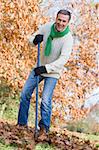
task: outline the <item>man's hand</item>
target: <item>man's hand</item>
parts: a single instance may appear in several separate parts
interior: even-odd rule
[[[37,44],[42,42],[43,40],[43,35],[41,34],[37,34],[39,35],[36,35],[33,41],[33,42],[36,46]]]
[[[47,73],[46,67],[44,66],[39,66],[41,67],[37,67],[34,69],[35,75],[36,76],[37,76],[43,73]]]

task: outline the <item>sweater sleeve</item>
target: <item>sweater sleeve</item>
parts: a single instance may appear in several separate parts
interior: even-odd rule
[[[58,59],[51,63],[45,65],[46,69],[47,69],[47,73],[58,73],[62,70],[64,66],[67,62],[70,56],[72,51],[73,42],[73,38],[71,35],[69,38],[65,40],[63,46],[61,50],[61,53]]]
[[[29,36],[28,35],[28,40],[31,45],[34,46],[36,45],[33,43],[33,41],[34,39],[37,34],[43,34],[44,36],[44,26],[46,25],[42,25],[39,29],[40,30],[38,30],[34,33]]]

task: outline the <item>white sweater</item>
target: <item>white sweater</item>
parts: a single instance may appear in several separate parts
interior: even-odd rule
[[[64,36],[63,37],[55,38],[52,40],[52,47],[51,54],[49,56],[45,56],[44,53],[44,51],[47,39],[50,33],[51,29],[51,27],[53,23],[48,23],[44,25],[37,31],[37,32],[29,37],[29,41],[32,45],[33,46],[34,46],[33,42],[33,38],[34,39],[36,34],[42,34],[44,35],[43,40],[43,49],[41,50],[41,54],[40,58],[41,56],[40,62],[41,60],[41,65],[45,65],[47,72],[47,73],[42,74],[42,76],[51,77],[53,77],[59,79],[60,77],[65,64],[66,64],[69,58],[72,51],[73,42],[73,38],[71,34],[71,32],[70,32]]]

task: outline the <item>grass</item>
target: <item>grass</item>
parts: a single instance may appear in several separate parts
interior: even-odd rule
[[[11,94],[10,96],[6,98],[7,97],[4,97],[5,103],[4,102],[1,106],[1,112],[3,113],[0,113],[1,114],[0,118],[3,118],[4,120],[15,121],[16,121],[17,117],[18,108],[19,104],[19,100],[18,102],[19,96],[18,95],[13,98],[13,97]],[[4,108],[3,110],[3,106],[5,106]]]
[[[1,81],[0,88],[0,118],[6,120],[14,122],[17,122],[18,111],[19,107],[20,99],[20,92],[16,91],[18,92],[13,92],[11,88],[3,81],[2,83]],[[32,105],[30,105],[29,125],[34,125],[35,119],[34,106]]]
[[[18,148],[16,144],[15,145],[13,144],[6,144],[4,140],[2,139],[0,139],[0,150],[18,150]],[[41,144],[42,143],[38,144],[37,143],[35,150],[55,150],[55,147],[51,145],[47,144],[49,143]]]
[[[99,148],[99,144],[96,144],[96,148]]]
[[[0,144],[0,149],[3,150],[16,150],[18,149],[9,145],[5,145],[1,143]]]
[[[89,119],[89,121],[86,117],[86,119],[81,118],[83,119],[77,120],[79,121],[74,121],[68,122],[67,126],[65,127],[70,131],[75,131],[81,133],[91,134],[96,135],[98,136],[99,134],[99,124],[94,121],[96,120]]]
[[[38,144],[35,149],[36,150],[54,150],[56,149],[52,146],[47,145],[49,144]],[[0,150],[18,150],[18,147],[15,147],[8,144],[9,145],[5,144],[7,145],[0,143]]]
[[[89,140],[92,141],[99,141],[99,136],[91,134],[85,134],[85,137],[84,138]]]
[[[36,148],[34,149],[37,150],[55,150],[55,147],[46,143],[47,144],[37,144]]]
[[[4,140],[2,139],[0,139],[0,150],[17,150],[17,147],[9,144],[5,144]]]

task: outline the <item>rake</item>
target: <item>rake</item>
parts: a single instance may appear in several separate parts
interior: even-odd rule
[[[35,130],[34,137],[36,141],[38,137],[38,94],[39,96],[38,91],[39,77],[40,76],[36,76],[36,103],[35,116]],[[38,43],[38,47],[37,58],[37,67],[41,66],[40,65],[40,43]]]

